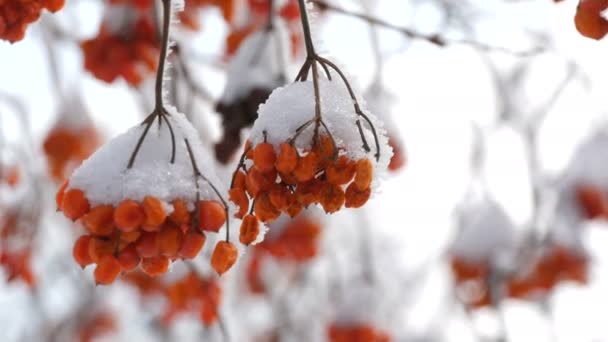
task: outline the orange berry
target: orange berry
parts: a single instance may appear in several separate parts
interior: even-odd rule
[[[218,232],[223,225],[226,221],[226,216],[225,209],[219,202],[212,200],[204,200],[199,202],[198,206],[199,212],[199,229],[203,231],[207,231]]]
[[[310,180],[310,181],[299,184],[296,189],[295,194],[297,201],[305,207],[309,206],[311,204],[315,204],[319,202],[321,198],[321,192],[323,188],[324,183],[315,179]]]
[[[134,242],[138,240],[141,235],[142,232],[138,230],[134,231],[128,232],[121,232],[120,236],[120,240],[129,243]]]
[[[588,219],[594,219],[602,217],[608,215],[608,197],[601,191],[597,187],[590,185],[583,184],[583,185],[576,187],[576,197],[579,204],[582,208],[585,214]]]
[[[83,235],[78,238],[74,244],[73,249],[73,257],[78,264],[83,268],[92,263],[93,261],[89,254],[89,243],[92,238],[88,235]]]
[[[253,153],[253,158],[254,164],[261,172],[266,173],[274,170],[274,165],[276,160],[276,156],[273,145],[269,143],[260,143],[254,148]]]
[[[101,284],[105,285],[110,284],[115,280],[121,271],[121,266],[118,260],[114,256],[108,255],[102,258],[98,263],[95,269],[94,273],[94,277],[97,284]]]
[[[129,232],[137,229],[144,223],[145,219],[145,215],[144,211],[138,203],[132,200],[123,200],[118,206],[114,212],[114,221],[118,229],[119,229],[125,232]]]
[[[406,158],[404,149],[396,142],[394,138],[390,137],[388,142],[390,146],[393,150],[393,155],[389,163],[388,168],[391,171],[396,171],[400,169],[404,166],[406,162]]]
[[[253,149],[250,140],[246,140],[244,147],[245,155],[246,159],[252,160],[253,158]]]
[[[252,215],[246,215],[243,220],[240,227],[240,234],[239,239],[242,244],[246,245],[250,244],[256,240],[260,232],[258,219]]]
[[[203,305],[200,312],[200,318],[204,325],[209,326],[213,325],[216,322],[218,318],[218,309],[208,303],[207,305]]]
[[[127,271],[132,271],[140,264],[141,259],[135,247],[135,244],[129,244],[123,249],[119,252],[117,258],[121,266],[122,270]]]
[[[354,182],[358,189],[358,190],[362,191],[368,189],[370,186],[372,181],[373,167],[371,161],[368,159],[361,159],[357,161],[356,168],[356,173],[354,178]]]
[[[317,169],[318,163],[318,155],[314,152],[310,152],[305,156],[300,158],[295,169],[294,169],[292,173],[298,182],[305,182],[311,180],[315,175]]]
[[[345,194],[341,187],[334,184],[326,183],[323,187],[320,196],[320,202],[327,214],[331,214],[339,210],[344,205],[345,201]]]
[[[303,205],[298,201],[295,194],[293,194],[289,193],[287,197],[287,206],[284,212],[290,216],[292,218],[296,217],[303,209]]]
[[[229,191],[229,200],[238,206],[239,210],[234,216],[238,218],[242,218],[248,212],[249,208],[249,199],[244,189],[239,188],[234,188]]]
[[[153,277],[162,275],[168,271],[170,260],[165,256],[153,256],[155,257],[144,258],[141,263],[141,267],[144,272],[148,275]]]
[[[280,213],[278,209],[273,206],[267,193],[262,193],[256,197],[254,203],[254,211],[255,215],[260,221],[265,222],[269,222],[274,220],[279,217]]]
[[[180,249],[182,244],[183,236],[181,229],[176,226],[167,226],[160,230],[157,234],[156,239],[157,247],[161,255],[172,257],[176,256]]]
[[[334,151],[335,151],[332,140],[328,135],[324,135],[319,138],[319,144],[312,150],[317,154],[319,163],[319,168],[325,169],[332,161],[334,157]]]
[[[238,171],[235,175],[235,176],[234,180],[232,189],[236,188],[239,189],[246,190],[246,179],[247,175],[242,171]]]
[[[65,190],[66,190],[69,184],[67,180],[66,179],[59,189],[56,194],[56,202],[57,208],[58,210],[62,210],[63,206],[63,202],[65,194]]]
[[[362,206],[369,200],[371,193],[371,189],[367,188],[366,190],[360,191],[357,187],[355,183],[351,183],[347,188],[345,194],[345,204],[344,204],[346,208],[358,208]]]
[[[235,245],[230,242],[226,241],[219,241],[216,245],[212,254],[211,261],[211,265],[216,272],[220,275],[224,273],[232,267],[236,261],[238,256],[238,251]]]
[[[339,185],[343,185],[349,183],[353,178],[355,174],[356,168],[356,164],[351,160],[345,156],[340,156],[335,162],[330,164],[326,169],[326,173],[325,174],[328,182],[334,184]]]
[[[577,8],[574,20],[576,29],[584,36],[590,38],[598,40],[603,38],[608,32],[608,21],[601,16],[601,12],[607,8],[608,4],[605,0],[581,0]]]
[[[281,173],[289,174],[296,168],[298,161],[299,157],[296,149],[288,143],[281,143],[279,154],[275,163],[276,169]]]
[[[86,214],[82,217],[81,221],[85,228],[91,233],[95,235],[104,236],[110,236],[114,231],[113,211],[114,212],[113,206],[109,205],[100,205],[93,208]]]
[[[457,283],[473,280],[479,280],[485,278],[487,274],[488,270],[487,265],[483,263],[475,263],[455,257],[451,259],[450,267]]]
[[[281,178],[281,182],[282,182],[289,185],[296,185],[299,183],[295,176],[291,173],[279,173],[279,174]]]
[[[188,225],[190,222],[190,216],[187,203],[181,199],[177,199],[173,201],[174,211],[170,215],[170,219],[175,223],[179,225]]]
[[[146,227],[151,228],[151,227],[156,228],[160,227],[164,222],[167,216],[164,207],[162,203],[159,199],[150,196],[146,196],[143,201],[142,204],[145,215],[145,221],[143,225],[145,229]]]
[[[94,262],[98,263],[104,257],[113,255],[116,248],[116,243],[113,239],[103,238],[91,238],[88,244],[88,252],[90,257]]]
[[[276,171],[273,172],[263,173],[254,166],[249,171],[247,175],[246,181],[246,185],[247,191],[251,197],[254,197],[262,191],[268,191],[275,182],[276,178]]]
[[[141,257],[146,258],[152,257],[158,255],[159,253],[156,241],[157,241],[156,232],[143,232],[140,237],[135,243],[136,249],[138,253]]]
[[[289,191],[286,187],[280,184],[274,184],[271,188],[269,193],[269,197],[270,201],[274,207],[281,211],[287,207],[288,203],[287,198]]]
[[[178,255],[182,258],[188,259],[192,259],[196,257],[204,245],[206,240],[206,236],[202,233],[196,232],[191,232],[184,236],[183,242],[179,251]]]
[[[78,189],[71,189],[65,193],[62,204],[62,209],[66,217],[67,217],[74,221],[78,219],[88,212],[90,208],[89,203],[85,196],[84,192]]]

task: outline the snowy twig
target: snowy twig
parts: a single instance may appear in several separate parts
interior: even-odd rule
[[[330,70],[333,69],[340,77],[346,87],[353,102],[355,113],[366,121],[374,137],[376,149],[375,156],[376,160],[380,160],[380,145],[376,129],[367,115],[362,111],[354,91],[350,83],[340,68],[335,64],[329,60],[318,55],[315,51],[306,7],[305,0],[299,0],[300,11],[303,30],[304,34],[307,57],[296,78],[296,81],[306,81],[309,72],[312,68],[313,83],[315,94],[315,116],[312,122],[308,122],[301,126],[299,130],[307,128],[311,123],[315,123],[315,129],[313,137],[314,143],[317,144],[319,126],[322,126],[327,132],[335,148],[336,145],[335,140],[322,119],[320,94],[318,64],[323,68],[328,79],[332,80]],[[367,153],[371,150],[363,132],[362,125],[358,117],[356,122],[363,144],[363,148]],[[334,157],[337,157],[337,149],[334,148]],[[296,132],[296,136],[301,132]]]

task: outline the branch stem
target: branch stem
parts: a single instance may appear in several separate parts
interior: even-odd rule
[[[168,50],[169,36],[170,25],[171,7],[171,0],[162,0],[163,10],[163,24],[162,33],[161,48],[157,72],[156,76],[155,93],[155,107],[154,111],[164,111],[163,94],[163,84],[164,74]]]

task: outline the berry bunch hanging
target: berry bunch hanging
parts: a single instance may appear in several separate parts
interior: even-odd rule
[[[458,221],[459,231],[452,244],[450,252],[450,266],[459,298],[467,307],[474,308],[488,306],[494,303],[491,293],[494,285],[490,280],[497,272],[501,274],[507,272],[505,265],[516,264],[514,252],[516,250],[515,225],[499,205],[485,193],[460,208]]]
[[[282,222],[276,221],[262,242],[253,246],[253,252],[247,266],[246,275],[248,287],[252,293],[265,293],[266,286],[261,278],[260,272],[266,260],[270,257],[276,260],[294,264],[302,264],[314,259],[318,254],[321,231],[321,225],[310,214],[303,213],[294,219],[287,219]]]
[[[74,258],[83,267],[92,263],[97,265],[94,273],[97,284],[111,284],[121,272],[128,272],[139,268],[149,276],[157,276],[166,272],[171,262],[179,258],[190,259],[196,257],[206,241],[206,233],[217,233],[226,224],[226,239],[216,244],[211,260],[212,267],[220,274],[228,270],[236,260],[238,252],[235,245],[229,241],[228,208],[216,184],[220,184],[214,176],[202,174],[211,167],[211,160],[204,157],[198,135],[186,118],[172,107],[165,107],[163,96],[163,77],[168,44],[171,9],[170,0],[163,0],[163,42],[156,82],[156,107],[142,124],[115,138],[100,149],[78,168],[57,194],[57,205],[67,218],[81,223],[87,232],[74,243]]]
[[[84,67],[98,79],[110,83],[122,77],[129,85],[138,86],[145,78],[156,70],[158,65],[159,43],[153,19],[153,8],[149,6],[141,8],[130,4],[117,6],[108,5],[105,17],[97,36],[81,43],[81,47],[84,57]]]
[[[304,3],[300,1],[308,56],[294,83],[274,91],[266,103],[261,106],[244,151],[232,179],[229,197],[238,207],[237,217],[243,218],[241,229],[241,243],[252,244],[259,222],[271,222],[283,213],[295,218],[302,209],[317,203],[328,213],[333,213],[345,208],[358,208],[364,205],[371,196],[373,180],[387,169],[392,153],[380,122],[372,115],[364,111],[353,88],[342,71],[332,62],[315,53]],[[312,81],[307,80],[308,72],[312,72]],[[325,78],[320,77],[321,69],[325,72]]]
[[[530,271],[515,275],[507,282],[507,295],[512,298],[526,299],[534,295],[539,296],[547,296],[560,283],[569,281],[583,285],[587,283],[588,279],[588,258],[583,252],[571,247],[562,246],[554,243],[553,245],[547,246]]]
[[[200,320],[205,326],[210,326],[217,322],[219,317],[218,310],[221,301],[222,291],[216,279],[211,278],[201,277],[196,271],[191,271],[179,280],[167,286],[165,292],[169,305],[162,319],[164,323],[169,323],[178,315],[182,313],[193,312],[197,312]]]
[[[6,40],[12,43],[22,40],[25,36],[28,25],[38,20],[41,14],[44,9],[54,13],[63,8],[65,0],[12,0],[0,2],[0,40]]]
[[[91,120],[86,114],[82,105],[77,105],[71,104],[61,113],[59,118],[47,135],[43,143],[43,150],[47,158],[49,173],[52,179],[58,182],[63,182],[69,174],[96,150],[100,143],[100,137]]]

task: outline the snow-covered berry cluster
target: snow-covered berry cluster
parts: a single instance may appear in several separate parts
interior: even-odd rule
[[[172,110],[172,114],[152,115],[142,124],[115,138],[86,160],[58,192],[57,197],[58,208],[71,220],[80,222],[88,233],[79,238],[74,245],[74,258],[83,267],[92,263],[98,264],[94,275],[98,283],[105,284],[113,282],[120,273],[134,270],[139,266],[147,275],[155,276],[166,272],[171,261],[181,258],[190,259],[195,257],[203,247],[206,240],[205,233],[218,233],[227,221],[227,209],[215,184],[221,184],[216,180],[212,181],[200,172],[209,168],[210,160],[204,159],[198,136],[183,115]],[[236,261],[237,253],[236,247],[228,241],[221,241],[216,245],[211,262],[215,270],[220,274],[226,271]]]
[[[267,102],[260,107],[258,119],[253,126],[251,135],[233,178],[229,198],[240,208],[236,216],[244,219],[241,228],[241,243],[251,244],[257,234],[258,221],[271,222],[283,213],[295,218],[302,209],[317,203],[328,213],[334,213],[344,208],[358,208],[364,205],[371,196],[374,179],[386,170],[392,153],[382,132],[374,136],[371,128],[362,125],[352,109],[352,102],[341,83],[333,81],[322,81],[321,86],[323,119],[315,118],[313,82],[298,82],[277,90],[272,94]],[[361,146],[375,140],[378,144],[375,155]],[[375,128],[381,128],[380,123],[376,121]]]

